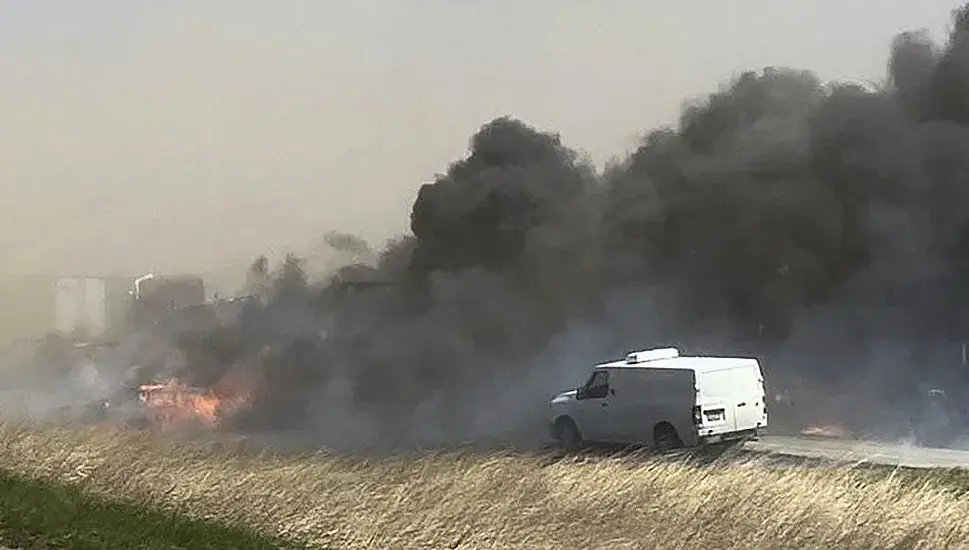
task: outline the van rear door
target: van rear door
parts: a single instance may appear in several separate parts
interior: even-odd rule
[[[698,429],[698,435],[702,436],[720,434],[734,431],[736,426],[735,415],[735,407],[731,404],[730,395],[723,392],[722,387],[716,384],[716,372],[704,372],[698,379],[697,388],[696,405],[700,410],[700,415]]]
[[[737,389],[735,403],[735,430],[742,431],[756,429],[760,427],[766,427],[765,408],[765,393],[762,374],[759,365],[754,359],[734,369],[733,379]]]
[[[702,434],[706,435],[754,429],[764,424],[764,396],[763,381],[758,363],[753,359],[714,370],[702,372],[699,385],[699,398],[702,411]]]
[[[714,370],[704,370],[697,373],[697,404],[700,408],[700,416],[699,435],[712,435],[729,433],[737,430],[737,412],[747,406],[745,398],[741,396],[738,382],[735,378],[736,368],[728,366]]]

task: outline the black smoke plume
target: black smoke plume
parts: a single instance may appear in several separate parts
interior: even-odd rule
[[[249,290],[261,296],[235,324],[207,335],[189,351],[202,379],[216,379],[219,369],[266,349],[267,392],[246,421],[255,427],[298,428],[332,445],[408,445],[469,439],[531,437],[543,421],[548,396],[581,381],[594,361],[619,355],[628,350],[670,344],[694,351],[757,353],[774,381],[799,379],[890,405],[900,403],[918,382],[951,383],[962,371],[953,348],[969,335],[969,22],[969,7],[956,11],[948,43],[936,46],[921,33],[904,33],[893,41],[886,83],[877,87],[823,82],[811,72],[777,67],[743,73],[704,101],[684,108],[678,126],[649,132],[631,156],[600,173],[554,134],[505,116],[485,124],[470,140],[469,154],[419,191],[411,213],[411,234],[389,244],[372,263],[349,264],[324,281],[307,281],[298,258],[291,257],[273,274],[263,258],[253,265]],[[369,251],[358,239],[331,235],[331,246]]]

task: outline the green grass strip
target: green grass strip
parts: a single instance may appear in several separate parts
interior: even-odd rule
[[[196,549],[296,549],[302,547],[293,543],[211,521],[196,520],[176,513],[101,498],[88,493],[78,487],[33,480],[0,469],[0,544],[27,549],[129,550]]]

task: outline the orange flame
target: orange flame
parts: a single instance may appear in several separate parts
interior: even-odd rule
[[[164,427],[169,427],[176,423],[196,421],[208,427],[217,427],[224,418],[252,404],[265,383],[262,374],[262,362],[269,350],[265,349],[249,364],[237,364],[232,368],[208,390],[189,386],[176,378],[160,383],[140,386],[140,399],[152,413],[153,420]]]
[[[175,423],[196,420],[207,426],[212,427],[216,426],[219,420],[220,404],[219,397],[188,386],[177,379],[172,379],[163,383],[140,386],[140,400],[151,410],[153,420],[164,426],[170,426]]]
[[[255,387],[245,378],[238,380],[227,377],[208,390],[192,387],[175,378],[162,383],[140,386],[140,399],[151,411],[153,420],[164,427],[170,427],[175,424],[195,421],[211,428],[217,427],[225,417],[251,404],[255,395]]]
[[[827,425],[811,426],[800,431],[801,435],[810,436],[832,438],[843,439],[850,438],[851,434],[844,426],[838,425]]]

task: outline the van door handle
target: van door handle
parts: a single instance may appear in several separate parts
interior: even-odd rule
[[[742,402],[737,405],[738,407],[742,407],[746,406],[746,402]]]
[[[601,407],[606,407],[608,406],[608,402],[602,402],[601,405]]]

